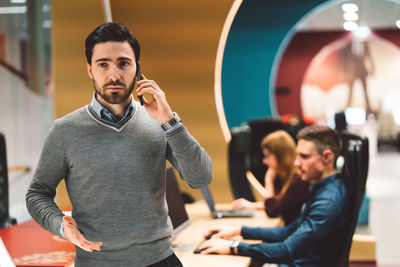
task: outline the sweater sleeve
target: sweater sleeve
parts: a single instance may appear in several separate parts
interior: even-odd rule
[[[280,198],[272,197],[265,200],[265,208],[266,212],[269,217],[276,217],[289,212],[299,206],[298,213],[300,213],[300,209],[302,204],[307,199],[308,195],[308,185],[304,182],[298,177],[294,177],[294,181],[289,187],[285,194]]]
[[[255,244],[251,244],[240,242],[238,248],[238,255],[245,256],[249,256],[256,259],[266,262],[281,263],[288,263],[291,259],[290,249],[285,241],[296,229],[300,220],[296,220],[287,226],[283,227],[259,228],[246,227],[242,227],[241,234],[245,239],[256,239],[261,240],[268,243]]]
[[[284,240],[295,230],[297,226],[298,220],[297,220],[284,227],[270,227],[266,228],[260,227],[249,227],[243,226],[241,230],[241,236],[246,239],[261,240],[265,241],[266,242],[280,242]]]
[[[272,218],[278,217],[284,213],[290,203],[289,200],[291,197],[286,194],[279,199],[275,198],[277,197],[272,197],[265,200],[265,210],[268,216]]]
[[[50,130],[41,153],[40,159],[27,193],[26,196],[26,203],[28,211],[34,220],[44,228],[56,235],[60,236],[60,227],[62,222],[63,214],[54,201],[54,198],[56,194],[56,188],[62,178],[66,177],[67,170],[67,166],[65,158],[64,147],[62,140],[62,136],[58,131],[56,122],[52,126]]]
[[[266,243],[250,245],[245,243],[239,245],[238,250],[238,254],[244,256],[249,256],[269,262],[279,263],[292,260],[307,254],[307,251],[317,246],[326,239],[327,236],[340,226],[342,220],[338,217],[343,216],[340,209],[340,205],[326,199],[322,199],[312,205],[308,214],[303,220],[298,219],[290,224],[286,227],[273,229],[270,228],[260,229],[259,234],[264,241],[274,243]],[[247,238],[247,229],[242,229],[243,237]]]
[[[166,134],[167,142],[168,140],[167,151],[167,158],[178,171],[183,179],[193,188],[200,188],[209,184],[212,180],[213,172],[212,162],[210,158],[203,148],[199,144],[188,132],[184,125],[182,125],[173,131]]]
[[[289,253],[289,249],[286,244],[281,242],[277,243],[250,244],[241,242],[238,247],[238,255],[244,256],[248,256],[265,262],[282,263],[286,263],[292,260]]]

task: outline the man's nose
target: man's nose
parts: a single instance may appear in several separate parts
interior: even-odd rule
[[[109,80],[114,81],[114,82],[121,79],[121,73],[119,69],[115,66],[112,66],[109,70],[108,76]]]
[[[299,167],[300,167],[300,160],[298,156],[297,156],[294,162],[294,166]]]

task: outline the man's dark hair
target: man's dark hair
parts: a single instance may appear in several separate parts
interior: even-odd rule
[[[313,125],[315,126],[309,126],[304,128],[298,132],[297,136],[297,140],[303,139],[307,141],[310,141],[314,143],[318,153],[322,155],[323,151],[329,149],[333,152],[334,156],[334,160],[336,163],[336,160],[340,154],[341,150],[341,142],[339,134],[334,130],[326,126]]]
[[[140,61],[139,60],[140,54],[140,47],[138,41],[128,28],[120,23],[116,23],[108,22],[99,26],[89,34],[85,41],[85,51],[87,62],[91,65],[93,50],[94,46],[98,43],[101,43],[111,41],[121,42],[128,41],[128,42],[132,48],[136,58],[136,62]]]

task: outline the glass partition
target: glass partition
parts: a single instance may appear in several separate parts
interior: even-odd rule
[[[48,128],[53,119],[51,71],[51,0],[34,1],[12,0],[0,0],[0,131],[5,135],[9,176],[9,189],[10,215],[20,222],[30,218],[25,206],[25,194],[32,177]]]

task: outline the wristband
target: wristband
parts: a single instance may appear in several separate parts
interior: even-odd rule
[[[232,240],[231,242],[230,240],[230,254],[232,255],[236,255],[235,250],[235,248],[237,248],[240,242],[236,240]]]
[[[171,128],[175,125],[179,123],[180,121],[181,123],[181,118],[179,116],[176,112],[173,112],[174,116],[170,121],[166,123],[161,125],[161,128],[165,131],[166,131]]]

